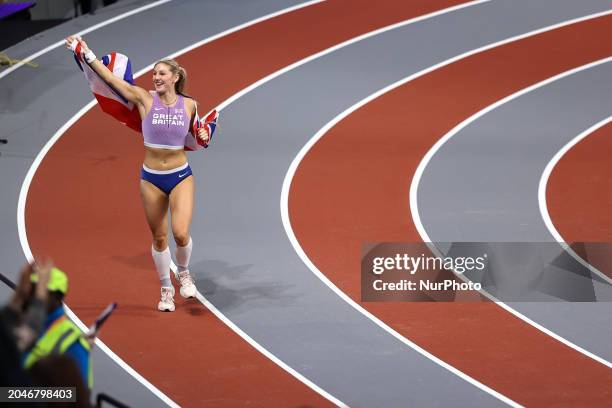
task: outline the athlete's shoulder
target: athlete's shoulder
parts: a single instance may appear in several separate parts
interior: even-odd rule
[[[183,96],[184,98],[184,102],[186,107],[191,113],[195,112],[195,108],[197,104],[197,102],[191,97],[187,96]]]

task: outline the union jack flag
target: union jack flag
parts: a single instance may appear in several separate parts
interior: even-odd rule
[[[84,74],[91,90],[103,111],[130,128],[140,133],[142,132],[140,115],[135,104],[127,100],[111,85],[101,78],[85,61],[83,49],[79,41],[75,40],[71,46],[76,63]],[[200,119],[196,106],[196,113],[193,125],[188,137],[186,137],[184,149],[190,151],[200,150],[208,147],[218,125],[219,112],[215,109]],[[116,52],[112,52],[101,59],[102,63],[116,76],[133,85],[134,84],[131,63],[128,57]],[[207,144],[197,135],[200,128],[205,128],[210,136]]]
[[[193,128],[190,134],[196,137],[186,139],[185,146],[185,150],[198,150],[202,148],[208,148],[216,129],[218,121],[219,115],[218,111],[215,109],[200,120],[196,105],[196,113]],[[207,143],[197,136],[200,128],[205,128],[210,137]]]

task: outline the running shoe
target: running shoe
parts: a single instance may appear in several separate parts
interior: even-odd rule
[[[190,298],[196,296],[197,289],[194,283],[193,278],[188,270],[176,273],[181,286],[180,289],[180,293],[183,298]]]
[[[173,297],[175,293],[174,287],[161,287],[161,298],[158,304],[158,311],[168,311],[172,312],[175,310],[175,306],[174,302]]]

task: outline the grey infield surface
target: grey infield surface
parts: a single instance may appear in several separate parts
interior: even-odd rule
[[[196,177],[198,210],[192,226],[195,248],[192,260],[199,290],[233,322],[283,361],[338,398],[354,407],[456,406],[487,407],[503,404],[407,347],[350,307],[311,273],[295,253],[286,236],[280,217],[279,202],[284,175],[296,154],[319,128],[352,104],[395,81],[468,50],[558,22],[605,10],[612,5],[611,1],[530,1],[522,0],[485,3],[388,32],[340,50],[287,73],[239,99],[222,112],[222,130],[206,157],[193,154],[190,162]],[[0,175],[3,187],[0,211],[3,244],[0,251],[9,275],[24,261],[18,241],[15,210],[21,182],[38,151],[63,123],[92,99],[64,50],[57,49],[40,58],[41,66],[37,71],[21,68],[0,81],[2,120],[1,136],[10,138],[0,158]],[[136,71],[159,58],[217,32],[297,2],[280,1],[202,2],[193,0],[169,3],[87,35],[88,42],[102,52],[121,39],[123,51],[132,59]],[[94,356],[97,391],[106,390],[135,406],[154,406],[160,403],[99,351]],[[175,21],[173,33],[146,29],[159,20]],[[53,30],[58,38],[75,31],[73,27],[63,26]],[[5,289],[0,289],[0,299],[9,295]],[[155,44],[154,49],[141,47],[143,43]],[[64,104],[54,103],[61,92]],[[18,47],[12,53],[19,56]]]
[[[583,131],[612,114],[612,63],[609,62],[568,76],[519,97],[485,114],[453,136],[433,157],[424,171],[418,190],[418,204],[421,220],[432,241],[555,242],[543,221],[539,208],[538,189],[540,178],[547,164],[563,146]],[[595,288],[596,298],[584,296],[581,302],[568,302],[562,297],[552,297],[542,302],[509,302],[511,307],[574,343],[607,360],[612,362],[612,285],[599,279],[593,279],[591,289]],[[555,284],[560,293],[579,290],[581,283],[591,283],[587,275],[580,280],[566,281],[562,271],[557,271]],[[535,268],[531,272],[537,277],[540,270]],[[575,264],[576,273],[581,265]]]

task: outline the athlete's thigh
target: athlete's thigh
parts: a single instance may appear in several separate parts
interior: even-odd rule
[[[175,187],[170,194],[170,205],[172,229],[174,233],[188,233],[192,217],[194,202],[194,197],[195,185],[193,176],[189,176]]]
[[[152,184],[144,180],[140,180],[140,187],[141,197],[143,204],[144,210],[147,221],[151,230],[154,235],[167,231],[167,217],[169,201],[168,196],[158,188]]]

